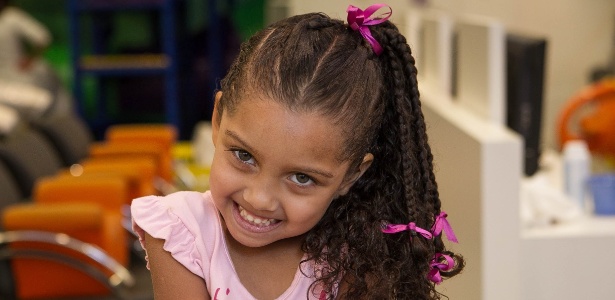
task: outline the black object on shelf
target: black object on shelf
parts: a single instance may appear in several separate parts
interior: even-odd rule
[[[531,177],[538,169],[541,150],[540,138],[541,134],[545,62],[547,43],[546,39],[517,34],[508,34],[506,42],[507,64],[507,126],[521,135],[524,140],[524,174]]]

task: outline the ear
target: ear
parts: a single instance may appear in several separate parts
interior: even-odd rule
[[[357,169],[353,171],[353,173],[348,175],[340,187],[340,188],[337,194],[341,196],[346,194],[354,184],[367,170],[371,165],[374,159],[373,154],[367,153],[364,157],[361,163]]]
[[[211,119],[212,121],[212,141],[215,148],[215,146],[217,141],[217,137],[220,126],[220,121],[221,121],[218,115],[218,107],[220,99],[221,99],[222,93],[221,91],[218,91],[215,96],[215,99],[213,111]]]

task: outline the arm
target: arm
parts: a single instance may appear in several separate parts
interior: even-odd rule
[[[342,295],[346,295],[345,294],[348,290],[348,283],[345,281],[347,280],[342,280],[339,285],[337,294],[335,298],[337,300],[343,300]]]
[[[154,292],[154,296],[156,300],[165,300],[184,299],[188,300],[195,299],[200,299],[210,300],[211,298],[207,291],[205,281],[200,277],[191,272],[172,257],[170,253],[163,249],[164,240],[154,238],[146,233],[145,236],[145,242],[151,273]]]

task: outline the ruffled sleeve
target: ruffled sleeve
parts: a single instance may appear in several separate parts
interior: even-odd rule
[[[144,237],[146,232],[155,238],[164,239],[163,249],[171,253],[174,258],[193,273],[207,280],[204,275],[209,273],[203,270],[209,270],[210,254],[209,243],[204,241],[203,230],[213,229],[216,225],[215,210],[212,203],[207,199],[207,195],[195,192],[179,192],[164,197],[150,196],[139,198],[132,201],[131,210],[133,231],[139,236],[139,240],[144,249],[146,249]],[[210,217],[214,209],[214,218]],[[210,224],[202,224],[208,220]]]

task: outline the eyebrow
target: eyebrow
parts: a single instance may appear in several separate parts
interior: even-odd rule
[[[303,174],[304,173],[313,173],[318,174],[324,177],[330,178],[334,177],[332,176],[334,175],[328,172],[316,169],[310,168],[300,168]]]
[[[227,129],[226,131],[225,129],[225,134],[233,139],[241,145],[246,150],[253,155],[258,155],[258,152],[254,149],[251,147],[234,132]]]
[[[259,156],[258,155],[258,153],[255,149],[251,147],[234,132],[229,129],[225,130],[225,135],[226,135],[233,139],[243,147],[247,151],[253,155]],[[299,167],[298,170],[302,173],[311,173],[318,174],[324,177],[329,178],[333,178],[334,176],[332,173],[325,171],[308,167]]]

